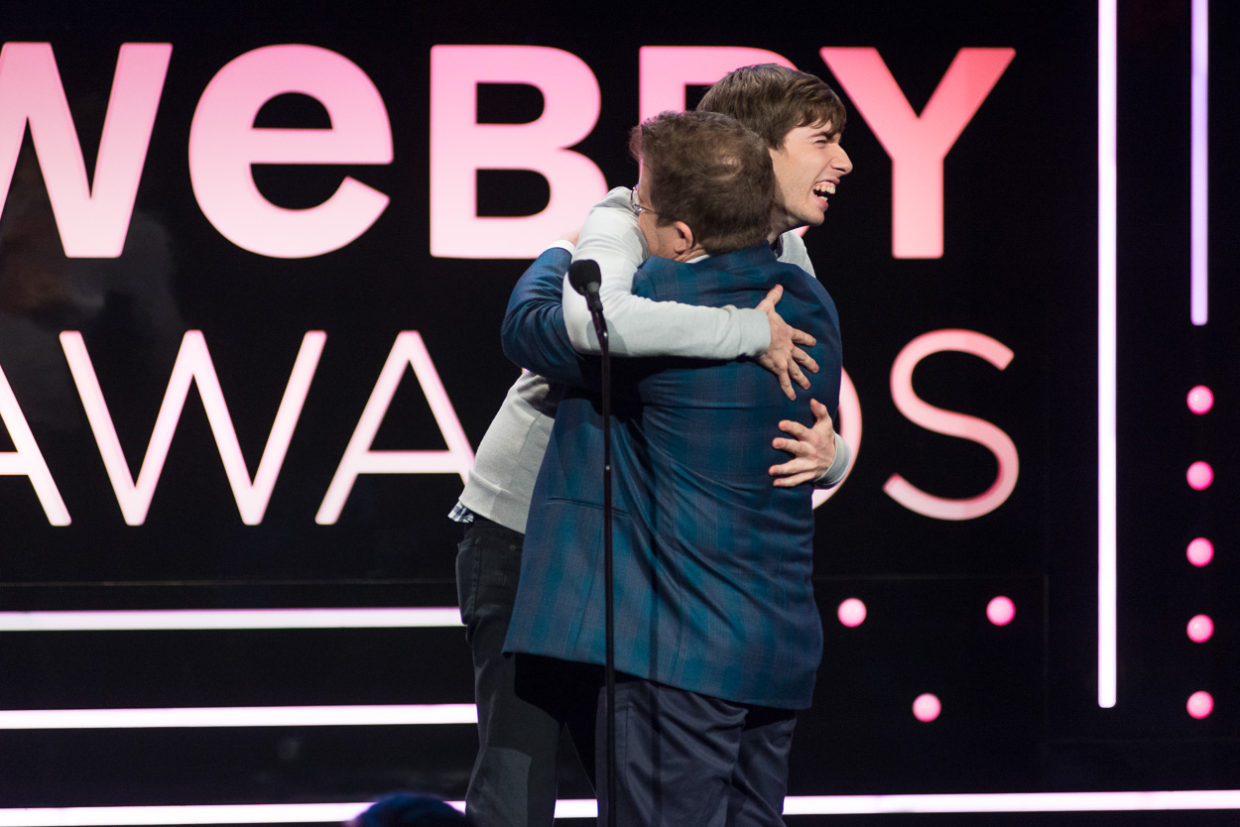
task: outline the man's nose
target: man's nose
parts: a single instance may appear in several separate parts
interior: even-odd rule
[[[837,154],[832,163],[833,167],[839,171],[841,175],[845,175],[851,172],[853,168],[851,160],[849,156],[841,145],[837,149]]]

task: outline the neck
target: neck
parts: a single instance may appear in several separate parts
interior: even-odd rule
[[[772,211],[771,222],[771,229],[767,238],[768,242],[772,243],[780,236],[784,233],[802,226],[797,222],[793,220],[779,207],[775,207]]]
[[[692,248],[684,251],[675,256],[674,260],[682,262],[686,262],[702,256],[707,255],[707,251],[699,244],[694,244]]]

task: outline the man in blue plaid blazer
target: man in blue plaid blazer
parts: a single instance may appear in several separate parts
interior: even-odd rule
[[[769,374],[755,363],[660,358],[619,360],[613,367],[612,449],[617,670],[626,676],[617,689],[618,739],[618,818],[620,824],[779,824],[795,710],[810,705],[823,637],[812,590],[812,489],[772,487],[767,469],[782,459],[766,437],[780,419],[810,420],[809,398],[825,400],[833,417],[839,390],[841,358],[836,310],[824,287],[798,267],[779,263],[766,240],[774,186],[766,144],[731,119],[710,113],[666,114],[635,129],[634,144],[642,164],[639,223],[653,254],[634,280],[635,293],[654,299],[717,306],[754,307],[776,284],[784,288],[779,310],[788,323],[817,337],[811,353],[821,367],[808,390],[791,402]],[[564,251],[552,249],[527,270],[511,298],[503,329],[505,352],[518,363],[569,387],[559,405],[551,441],[534,493],[507,650],[581,664],[604,664],[602,425],[597,399],[598,360],[579,356],[567,338],[560,302]],[[609,758],[600,749],[597,760],[600,778]]]

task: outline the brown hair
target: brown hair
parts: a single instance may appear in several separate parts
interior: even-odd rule
[[[693,231],[695,240],[710,254],[731,252],[766,240],[774,197],[774,177],[769,154],[761,138],[731,117],[711,112],[666,112],[635,127],[630,134],[630,151],[642,164],[643,193],[660,226],[683,220]]]
[[[846,118],[845,108],[837,95],[820,77],[776,64],[761,64],[736,69],[711,86],[697,106],[698,111],[718,112],[735,118],[762,137],[771,149],[780,150],[788,133],[794,128],[829,122],[835,134],[843,131]]]

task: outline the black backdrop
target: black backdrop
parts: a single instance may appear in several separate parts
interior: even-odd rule
[[[517,371],[499,352],[497,329],[509,291],[532,252],[488,259],[435,257],[430,242],[431,47],[466,44],[556,47],[585,61],[602,93],[597,125],[576,146],[614,187],[636,178],[623,136],[639,115],[639,48],[652,45],[741,46],[771,50],[840,88],[851,115],[842,141],[856,166],[806,245],[841,314],[847,369],[862,415],[839,425],[860,440],[851,477],[818,511],[816,580],[828,641],[815,708],[801,718],[791,795],[1228,789],[1236,774],[1235,532],[1227,503],[1234,498],[1234,328],[1236,243],[1223,231],[1235,211],[1220,195],[1237,170],[1217,139],[1234,131],[1235,102],[1213,95],[1211,318],[1204,328],[1188,322],[1190,3],[1125,3],[1119,14],[1118,388],[1119,705],[1103,710],[1096,704],[1098,306],[1097,9],[1090,4],[880,3],[739,12],[696,3],[583,10],[569,6],[277,3],[141,4],[8,3],[4,42],[50,42],[91,177],[121,44],[173,44],[123,253],[113,258],[66,256],[27,131],[0,225],[0,365],[72,521],[53,527],[25,471],[1,478],[0,612],[453,606],[453,551],[460,530],[445,518],[462,484],[458,473],[360,474],[334,524],[314,519],[398,335],[416,330],[466,439],[475,447]],[[471,673],[459,628],[332,631],[0,632],[0,710],[469,703]],[[473,746],[469,726],[0,730],[0,808],[360,800],[399,786],[462,797]],[[391,129],[391,163],[254,166],[252,179],[264,199],[304,210],[326,201],[346,174],[390,198],[385,210],[355,241],[320,255],[281,259],[245,250],[212,226],[195,196],[187,150],[199,97],[227,62],[278,43],[316,45],[354,63],[379,91]],[[198,394],[190,392],[143,521],[125,523],[58,336],[80,331],[132,474],[140,469],[183,334],[201,330],[252,478],[304,335],[322,330],[327,338],[263,518],[243,523]],[[892,161],[875,131],[822,60],[822,47],[874,47],[918,113],[961,48],[1011,48],[1016,53],[944,159],[942,256],[894,258]],[[1020,459],[1015,488],[995,509],[970,519],[942,520],[909,509],[883,491],[893,474],[942,499],[974,499],[994,483],[1000,464],[981,442],[936,434],[899,412],[891,385],[896,357],[918,336],[955,329],[981,333],[1012,351],[1005,369],[951,349],[918,362],[911,387],[924,402],[986,421],[1009,437]],[[447,443],[418,376],[408,366],[373,441],[373,451],[444,451]],[[529,216],[554,197],[536,171],[481,170],[476,178],[479,215]],[[539,119],[545,102],[533,85],[479,85],[478,121],[519,124]],[[303,129],[332,126],[324,105],[304,95],[278,95],[260,109],[255,127]],[[1184,545],[1199,534],[1215,541],[1216,560],[1201,570],[1185,562]],[[847,596],[864,599],[870,616],[855,630],[835,621],[835,607]],[[1217,478],[1208,492],[1189,491],[1183,472],[1196,459],[1210,460]],[[1002,628],[986,622],[985,605],[997,594],[1014,599],[1017,619]],[[1188,642],[1183,625],[1197,612],[1211,615],[1218,631],[1205,645]],[[1213,77],[1236,68],[1215,9]],[[1183,397],[1198,382],[1215,390],[1215,410],[1194,418]],[[923,725],[909,709],[923,691],[943,700],[942,717]],[[1210,690],[1216,711],[1200,722],[1184,713],[1188,695]],[[11,415],[0,451],[19,451]]]

